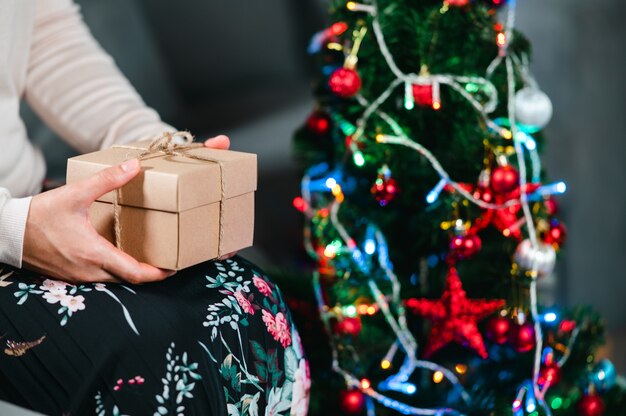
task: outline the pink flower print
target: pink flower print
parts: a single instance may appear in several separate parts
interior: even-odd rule
[[[275,318],[276,326],[278,331],[279,337],[278,341],[282,344],[284,348],[288,347],[292,342],[290,329],[289,324],[286,318],[282,312],[278,312]]]
[[[50,279],[46,279],[41,285],[40,288],[45,291],[56,294],[65,294],[66,292],[67,283]],[[55,301],[50,303],[56,303]]]
[[[50,292],[45,292],[42,296],[47,302],[51,304],[55,304],[62,301],[67,295],[65,293],[61,293],[57,291],[48,291]]]
[[[269,333],[273,335],[277,332],[275,319],[273,315],[271,315],[271,313],[264,309],[263,311],[262,309],[262,317],[263,321],[266,325],[266,327]]]
[[[244,295],[241,291],[235,291],[234,295],[238,303],[244,311],[245,312],[251,315],[254,315],[254,310],[251,303],[250,302]]]
[[[261,278],[255,275],[253,278],[253,282],[256,287],[264,296],[268,296],[272,294],[272,290],[268,282],[267,282]]]
[[[263,320],[266,325],[268,331],[276,341],[280,342],[283,347],[285,348],[291,345],[291,335],[288,323],[285,317],[282,312],[277,313],[275,317],[269,312],[266,310],[262,310]]]
[[[309,372],[309,367],[307,361],[304,359],[300,359],[298,368],[295,372],[293,391],[290,415],[293,416],[299,416],[306,415],[309,406],[310,384],[311,384]]]
[[[85,308],[84,300],[85,300],[84,296],[80,295],[76,296],[66,295],[61,300],[61,305],[67,307],[70,312],[74,313],[80,310],[84,310]]]
[[[94,289],[98,291],[105,291],[106,289],[106,285],[103,283],[95,283],[94,285]]]

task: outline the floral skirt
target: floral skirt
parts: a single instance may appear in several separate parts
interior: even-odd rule
[[[204,263],[182,271],[163,282],[138,286],[107,284],[70,285],[22,270],[14,270],[5,265],[0,278],[0,333],[3,351],[0,355],[0,399],[49,415],[252,415],[306,415],[309,385],[308,365],[304,357],[299,338],[279,289],[251,264],[239,257],[224,261]]]

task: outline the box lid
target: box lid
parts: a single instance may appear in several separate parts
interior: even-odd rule
[[[172,156],[162,153],[149,156],[141,161],[142,172],[120,190],[118,204],[172,212],[183,211],[219,201],[222,195],[222,182],[224,186],[224,195],[227,199],[255,191],[257,184],[257,158],[255,154],[241,152],[203,148],[196,148],[185,151],[189,154],[212,159],[217,162],[200,161],[182,156]],[[146,140],[74,157],[68,160],[67,173],[67,184],[85,179],[108,167],[113,166],[140,155],[152,142]],[[114,193],[110,192],[97,199],[102,202],[112,202]]]

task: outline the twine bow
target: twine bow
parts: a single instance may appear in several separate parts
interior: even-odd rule
[[[190,132],[186,131],[177,131],[175,132],[164,132],[157,137],[153,138],[148,148],[123,145],[114,145],[113,148],[120,148],[144,151],[135,157],[140,161],[159,156],[176,156],[206,162],[217,163],[220,168],[221,193],[220,204],[218,258],[224,254],[222,250],[223,234],[225,191],[225,181],[222,172],[222,161],[209,157],[187,153],[194,149],[203,148],[205,144],[193,142],[194,138]],[[114,213],[114,221],[115,243],[117,248],[122,251],[120,211],[118,199],[119,199],[120,189],[115,190],[113,201]],[[184,138],[184,143],[177,143],[174,138]]]

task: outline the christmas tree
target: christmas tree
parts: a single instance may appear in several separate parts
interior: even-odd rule
[[[515,0],[369,0],[363,3],[332,0],[330,10],[334,24],[314,37],[309,48],[321,70],[313,88],[318,104],[295,138],[296,151],[303,164],[302,193],[293,204],[304,213],[304,246],[315,262],[311,292],[324,336],[312,315],[307,317],[306,300],[294,289],[292,307],[302,320],[301,329],[311,363],[313,379],[312,414],[513,415],[626,415],[626,395],[610,361],[596,359],[594,353],[603,341],[602,320],[588,308],[565,310],[541,303],[536,284],[553,273],[557,254],[566,240],[566,227],[557,219],[558,207],[555,196],[566,191],[564,182],[551,183],[544,174],[539,157],[543,144],[542,129],[552,116],[552,105],[529,71],[530,44],[515,28]]]

